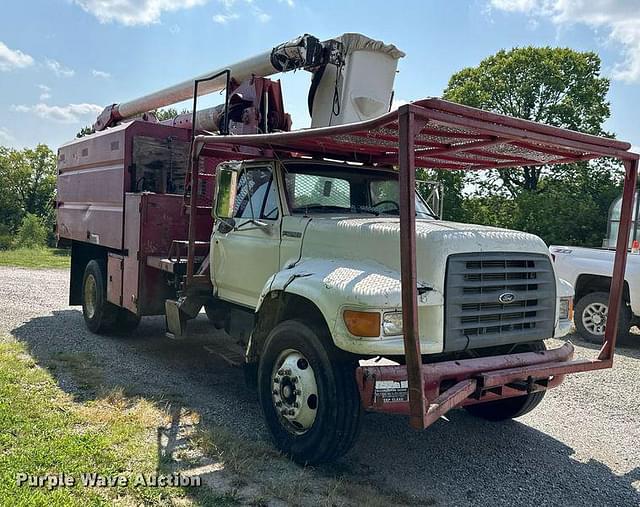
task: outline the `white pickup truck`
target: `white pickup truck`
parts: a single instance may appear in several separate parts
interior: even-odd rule
[[[609,291],[614,262],[615,250],[606,248],[589,248],[551,245],[549,249],[553,259],[557,276],[570,282],[575,288],[575,303],[574,322],[577,330],[584,339],[598,344],[602,343],[607,319]],[[627,258],[623,296],[623,303],[620,314],[618,334],[620,340],[629,339],[629,330],[638,320],[640,313],[640,287],[637,282],[640,271],[640,256],[631,252]]]

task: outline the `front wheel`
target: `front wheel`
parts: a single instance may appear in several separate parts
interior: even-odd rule
[[[360,428],[361,416],[360,398],[355,379],[356,361],[337,350],[329,336],[297,320],[289,320],[277,325],[268,336],[259,364],[258,377],[259,396],[264,416],[276,446],[284,453],[300,464],[315,464],[334,460],[343,455],[353,446]]]

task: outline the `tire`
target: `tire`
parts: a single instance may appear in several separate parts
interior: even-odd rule
[[[585,341],[597,344],[602,344],[604,340],[604,336],[606,320],[606,314],[608,307],[609,293],[605,292],[592,292],[581,298],[577,303],[575,308],[574,323],[578,332]],[[628,335],[631,327],[632,315],[630,308],[623,302],[619,315],[618,330],[618,337],[623,341]]]
[[[303,465],[330,462],[347,453],[354,443],[359,432],[362,413],[359,394],[355,379],[356,360],[336,348],[327,333],[296,320],[288,320],[277,325],[267,337],[258,367],[258,386],[260,402],[267,425],[277,448],[296,462]],[[282,415],[284,409],[293,413]]]
[[[528,413],[537,407],[545,396],[546,391],[540,391],[520,396],[466,406],[465,410],[476,417],[495,422],[507,420],[519,417]],[[528,344],[524,344],[513,351],[515,353],[546,350],[546,347],[543,341]]]
[[[90,260],[86,266],[83,278],[82,291],[82,307],[83,315],[87,328],[92,332],[98,334],[105,334],[112,331],[117,321],[120,308],[108,302],[106,292],[106,271],[103,264],[96,260]]]

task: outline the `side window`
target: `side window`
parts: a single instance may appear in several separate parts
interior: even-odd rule
[[[279,217],[277,188],[273,180],[273,174],[271,168],[267,167],[254,167],[243,171],[239,178],[235,203],[234,218],[275,220]]]

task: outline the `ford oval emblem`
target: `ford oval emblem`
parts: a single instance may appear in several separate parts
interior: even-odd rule
[[[513,302],[514,301],[516,297],[514,293],[508,292],[506,292],[501,294],[498,298],[499,302],[504,304],[508,304]]]

